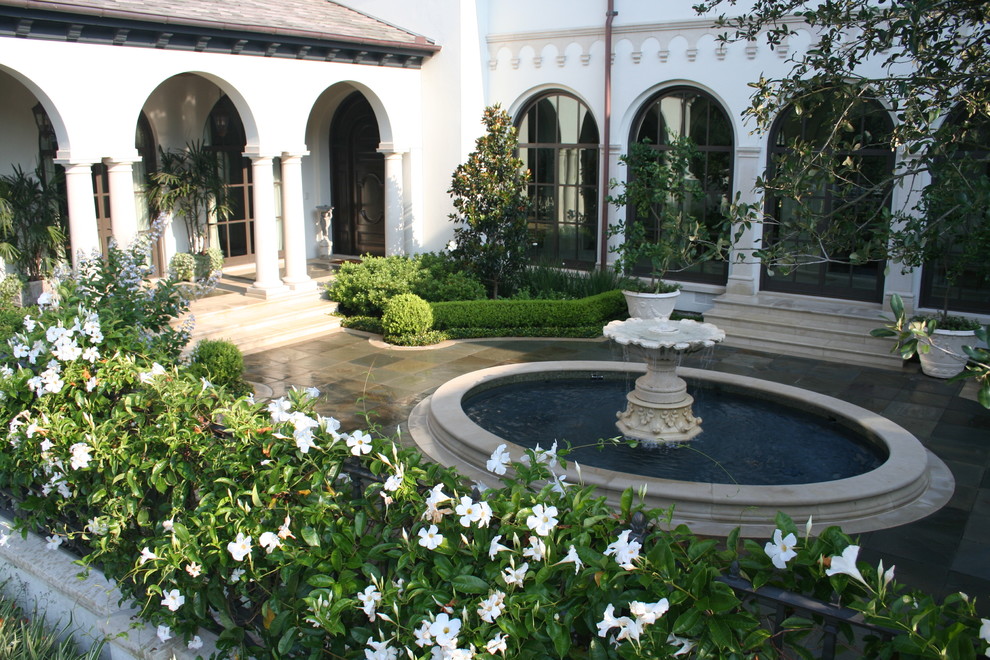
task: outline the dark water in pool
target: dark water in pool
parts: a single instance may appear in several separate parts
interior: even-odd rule
[[[463,403],[466,414],[481,427],[516,444],[533,449],[538,443],[547,450],[555,439],[562,447],[565,442],[575,448],[567,460],[628,473],[687,481],[760,485],[799,484],[835,480],[862,474],[879,466],[886,458],[883,452],[841,425],[818,416],[771,402],[689,383],[689,393],[695,397],[694,414],[703,419],[703,432],[696,439],[678,446],[610,445],[601,450],[596,447],[599,439],[616,437],[615,413],[626,408],[625,395],[634,385],[632,380],[576,378],[539,380],[502,385],[473,395]]]

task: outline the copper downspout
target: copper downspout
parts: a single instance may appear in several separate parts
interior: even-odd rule
[[[601,269],[605,269],[607,264],[608,244],[607,232],[608,226],[608,208],[607,203],[610,175],[610,152],[611,96],[612,48],[612,23],[617,13],[614,8],[614,0],[608,0],[605,29],[604,108],[603,148],[602,153],[603,166],[602,170],[603,174],[601,193],[600,212],[601,216],[600,239],[600,258],[599,265]]]

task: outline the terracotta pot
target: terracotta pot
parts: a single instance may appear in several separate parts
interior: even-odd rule
[[[635,318],[669,318],[674,309],[677,298],[680,294],[680,290],[668,293],[644,293],[623,290],[626,300],[630,317]]]

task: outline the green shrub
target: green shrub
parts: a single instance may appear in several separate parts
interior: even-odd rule
[[[194,255],[195,263],[195,276],[198,278],[208,278],[215,272],[223,270],[224,260],[223,252],[218,247],[210,247],[205,253]]]
[[[342,327],[359,331],[382,335],[383,334],[382,321],[380,317],[364,316],[351,316],[342,318],[341,323]]]
[[[196,376],[205,378],[215,385],[220,386],[239,388],[243,387],[243,377],[244,365],[243,354],[235,344],[225,340],[207,340],[199,341],[192,353],[190,371]]]
[[[0,305],[0,341],[4,341],[22,328],[24,318],[31,308],[24,308]]]
[[[431,302],[439,302],[465,300],[481,300],[488,297],[484,285],[473,275],[463,272],[451,272],[438,278],[422,274],[413,285],[413,292],[425,300]]]
[[[169,269],[173,278],[180,281],[188,281],[193,279],[196,273],[197,264],[194,255],[187,253],[176,253],[171,259],[169,263]]]
[[[590,296],[612,290],[630,288],[631,280],[612,268],[586,270],[573,270],[565,269],[554,263],[542,262],[527,268],[521,273],[516,298],[519,291],[528,291],[528,298],[550,299],[579,298]]]
[[[578,300],[488,300],[436,303],[432,304],[435,329],[444,330],[452,328],[563,327],[585,326],[604,322],[621,316],[626,310],[624,298],[620,291],[611,291]]]
[[[431,329],[433,322],[433,316],[430,304],[418,296],[410,293],[396,296],[387,303],[382,319],[382,326],[385,338],[389,341],[393,338],[424,333]]]
[[[411,283],[416,279],[419,267],[415,260],[400,256],[378,257],[367,255],[358,263],[345,263],[341,265],[333,280],[326,288],[329,298],[339,303],[344,313],[371,316],[381,316],[388,300],[397,295],[411,292]]]
[[[24,284],[20,277],[9,274],[0,279],[0,307],[8,307],[14,305],[15,301],[19,300],[20,295],[23,288]]]

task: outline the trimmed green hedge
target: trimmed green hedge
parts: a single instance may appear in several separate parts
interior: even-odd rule
[[[482,300],[432,303],[435,330],[445,330],[456,328],[526,328],[549,327],[564,328],[586,326],[622,317],[626,311],[626,304],[621,291],[616,290],[576,300]]]

